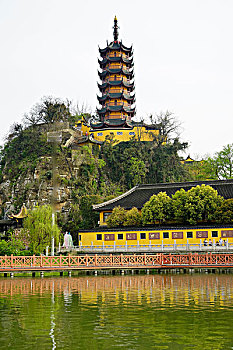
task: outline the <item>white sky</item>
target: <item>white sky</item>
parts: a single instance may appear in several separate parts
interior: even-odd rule
[[[112,41],[113,16],[117,15],[120,32],[119,38],[128,46],[133,44],[134,51],[137,117],[146,116],[152,113],[169,110],[173,112],[183,124],[183,141],[189,141],[190,147],[189,152],[193,157],[218,151],[225,145],[233,142],[233,40],[233,0],[117,0],[113,1],[95,0],[0,0],[0,109],[1,127],[0,131],[1,143],[13,123],[22,119],[24,113],[29,112],[30,108],[44,96],[53,96],[86,103],[94,110],[97,104],[96,93],[97,93],[98,45],[103,48],[106,44],[106,39]]]

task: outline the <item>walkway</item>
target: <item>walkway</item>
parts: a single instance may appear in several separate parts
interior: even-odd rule
[[[202,241],[196,244],[177,244],[175,241],[174,244],[144,244],[128,245],[127,243],[124,245],[115,245],[117,244],[109,245],[104,244],[100,245],[81,245],[77,247],[73,247],[72,249],[68,249],[59,247],[56,251],[63,253],[71,251],[82,253],[128,253],[126,252],[133,253],[151,253],[168,252],[166,253],[173,252],[205,252],[209,251],[214,252],[233,252],[233,243],[228,243],[228,239],[225,245],[223,246],[216,245],[214,241],[212,246],[204,246]]]
[[[124,269],[158,269],[191,268],[233,268],[233,253],[226,253],[222,254],[218,253],[206,253],[168,254],[160,253],[158,254],[139,254],[125,255],[121,254],[115,255],[110,254],[106,255],[102,255],[62,256],[12,256],[4,256],[0,257],[0,272],[45,271],[50,271],[54,270],[58,271],[85,270],[89,270]]]

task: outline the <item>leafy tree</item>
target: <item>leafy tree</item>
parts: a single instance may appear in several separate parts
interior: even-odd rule
[[[233,178],[233,144],[225,145],[221,151],[215,153],[213,157],[207,156],[199,162],[195,162],[191,165],[189,167],[190,178],[193,180],[198,180],[217,179],[221,180],[222,179],[228,179]]]
[[[165,192],[161,192],[156,195],[151,196],[151,198],[144,205],[142,209],[142,219],[144,224],[148,224],[150,223],[155,224],[159,221],[159,224],[163,223],[167,221],[171,218],[171,199]]]
[[[221,206],[218,206],[215,213],[214,218],[215,219],[217,223],[224,224],[228,224],[233,222],[233,199],[227,199],[222,202]]]
[[[44,206],[37,207],[28,212],[28,217],[24,219],[23,225],[24,229],[29,235],[30,248],[34,254],[39,254],[43,253],[47,246],[51,246],[51,239],[53,235],[56,243],[54,244],[58,244],[60,230],[56,224],[52,227],[52,210],[51,206],[44,205]]]
[[[29,255],[30,251],[27,251],[26,252],[24,243],[19,239],[14,238],[16,237],[10,237],[12,238],[7,241],[3,240],[0,240],[0,256],[7,255],[9,255],[8,256],[12,254],[16,256],[25,255]]]
[[[142,183],[146,176],[146,172],[147,172],[146,166],[143,160],[139,159],[135,157],[132,157],[130,161],[129,174],[130,178],[132,179],[131,182],[133,186]]]
[[[212,178],[223,179],[228,179],[233,177],[233,144],[229,144],[225,146],[224,146],[222,150],[219,152],[215,153],[214,157],[212,158],[208,158],[207,160],[207,164],[209,167]]]
[[[142,222],[142,217],[140,213],[137,208],[134,207],[130,210],[126,211],[125,218],[123,224],[125,226],[140,226]]]
[[[166,142],[160,143],[156,138],[151,142],[139,142],[133,139],[128,142],[115,143],[113,139],[103,145],[101,149],[100,157],[104,159],[106,164],[103,169],[108,173],[108,177],[112,182],[117,183],[121,186],[122,190],[126,190],[130,188],[134,185],[141,182],[150,183],[183,181],[188,177],[188,173],[184,166],[181,164],[178,152],[185,150],[187,146],[187,143],[181,143],[176,137],[174,140],[170,137]]]
[[[118,206],[114,208],[111,214],[112,215],[109,215],[106,222],[108,227],[112,227],[123,226],[124,223],[126,219],[126,210],[123,208],[119,206]]]
[[[186,209],[188,198],[187,192],[182,188],[180,190],[176,191],[176,192],[172,197],[172,209],[174,217],[174,220],[179,223],[183,223],[188,222],[188,216],[189,218],[188,210],[186,210]]]
[[[93,211],[92,205],[97,203],[100,202],[100,197],[95,195],[85,195],[87,196],[82,196],[80,199],[80,206],[79,204],[81,219],[80,228],[84,228],[87,229],[96,227],[98,225],[99,215],[98,213]]]
[[[222,203],[223,199],[210,185],[206,185],[197,186],[192,188],[186,192],[182,189],[176,192],[172,197],[173,201],[172,205],[173,209],[174,218],[179,222],[187,223],[195,225],[199,222],[210,222],[214,221],[214,216],[217,209]]]

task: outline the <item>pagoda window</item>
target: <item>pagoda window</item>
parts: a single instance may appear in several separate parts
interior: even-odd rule
[[[117,76],[116,75],[114,76],[115,80],[117,80]]]
[[[114,56],[116,57],[116,52],[114,52]]]
[[[115,103],[116,106],[117,104],[117,100],[116,99],[114,103]]]

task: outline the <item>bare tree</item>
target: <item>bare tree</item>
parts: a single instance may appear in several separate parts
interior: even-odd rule
[[[151,133],[158,146],[159,146],[165,143],[179,139],[181,131],[181,122],[176,118],[172,112],[167,111],[165,113],[163,112],[159,113],[161,114],[151,115],[149,116],[150,120],[151,126],[153,126],[160,132],[156,135],[153,133]]]
[[[60,99],[51,97],[52,96],[48,96],[42,98],[41,102],[32,107],[29,113],[24,115],[24,123],[28,126],[32,126],[40,124],[50,124],[56,122],[61,122],[68,121],[71,116],[70,107],[72,103],[68,100],[64,101]]]

